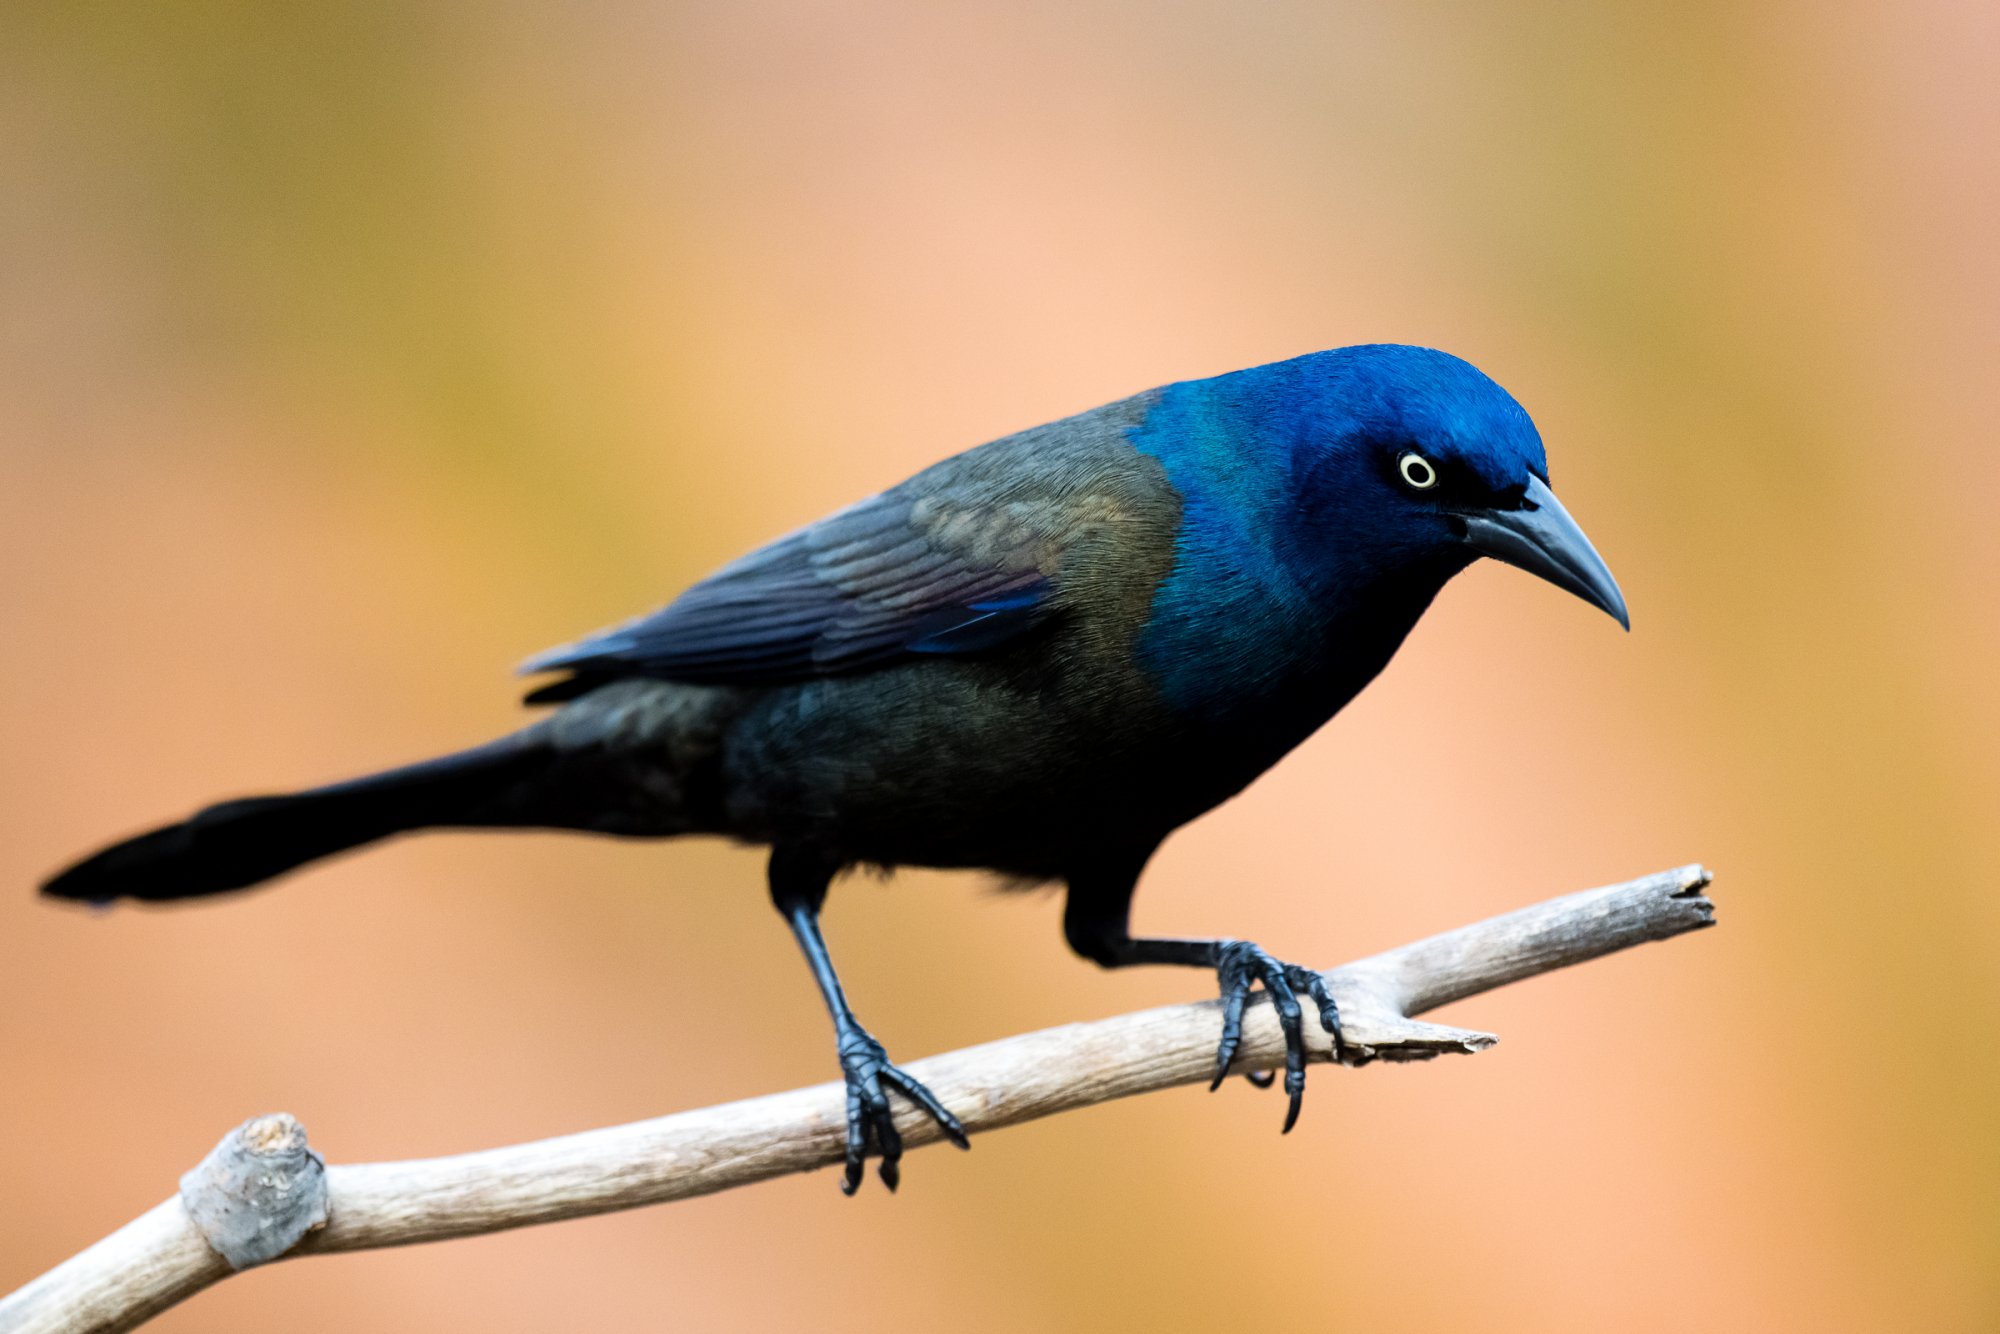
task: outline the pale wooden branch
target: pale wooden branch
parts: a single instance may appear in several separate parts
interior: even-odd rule
[[[262,1117],[235,1130],[182,1184],[181,1193],[0,1301],[0,1334],[69,1334],[130,1329],[242,1267],[278,1257],[364,1249],[459,1237],[690,1197],[831,1164],[842,1159],[845,1099],[840,1084],[825,1085],[573,1135],[439,1159],[323,1167],[290,1116]],[[1477,1052],[1498,1040],[1487,1034],[1413,1020],[1414,1014],[1515,981],[1714,923],[1706,870],[1691,865],[1616,886],[1569,895],[1348,964],[1327,974],[1345,1021],[1348,1062],[1427,1059],[1446,1052]],[[908,1065],[976,1133],[1117,1098],[1209,1079],[1219,1031],[1219,1004],[1209,1000],[1030,1033]],[[1238,1069],[1268,1069],[1283,1062],[1283,1040],[1268,1004],[1248,1014]],[[939,1139],[931,1120],[899,1105],[897,1123],[911,1148]],[[1308,1023],[1313,1060],[1330,1059],[1326,1036]]]

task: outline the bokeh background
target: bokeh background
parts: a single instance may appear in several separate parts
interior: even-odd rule
[[[74,3],[0,8],[0,960],[0,1290],[13,1287],[164,1197],[223,1130],[255,1111],[290,1109],[336,1161],[442,1154],[827,1080],[832,1052],[809,977],[764,901],[754,852],[536,836],[411,839],[227,903],[93,916],[35,902],[31,885],[71,854],[212,798],[330,779],[481,739],[516,723],[511,662],[663,599],[722,560],[963,446],[1156,384],[1361,340],[1430,342],[1474,359],[1537,415],[1561,491],[1624,581],[1634,633],[1514,571],[1480,567],[1451,587],[1381,682],[1278,771],[1168,844],[1139,900],[1144,929],[1254,937],[1285,955],[1328,964],[1559,893],[1697,859],[1717,867],[1722,928],[1463,1003],[1447,1017],[1505,1035],[1481,1058],[1318,1075],[1300,1131],[1282,1141],[1275,1095],[1177,1090],[914,1156],[903,1195],[841,1199],[828,1172],[668,1207],[467,1242],[277,1266],[202,1295],[159,1329],[956,1329],[1968,1330],[2000,1321],[2000,833],[1995,395],[2000,379],[2000,9],[1970,0],[1875,4],[854,3]],[[1187,973],[1102,975],[1062,951],[1053,899],[989,894],[976,877],[912,874],[837,890],[828,928],[863,1016],[902,1057],[1204,993]]]

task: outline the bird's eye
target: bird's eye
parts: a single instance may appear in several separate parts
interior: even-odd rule
[[[1435,466],[1421,454],[1411,451],[1401,454],[1398,463],[1399,473],[1406,484],[1416,490],[1427,490],[1437,486],[1440,477]]]

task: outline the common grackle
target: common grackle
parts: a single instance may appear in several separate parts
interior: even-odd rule
[[[515,734],[459,754],[299,794],[234,800],[109,848],[55,876],[44,892],[86,901],[175,899],[246,887],[340,850],[422,827],[535,827],[652,838],[702,832],[770,846],[769,892],[806,956],[833,1019],[847,1091],[846,1192],[857,1188],[870,1150],[893,1190],[902,1149],[887,1090],[913,1100],[963,1147],[961,1124],[924,1086],[892,1064],[849,1007],[819,929],[829,882],[854,864],[989,868],[1018,882],[1063,881],[1069,947],[1104,967],[1166,963],[1215,970],[1226,1005],[1215,1078],[1228,1072],[1252,986],[1269,992],[1286,1036],[1287,1131],[1297,1118],[1305,1080],[1301,998],[1338,1043],[1338,1011],[1320,976],[1241,940],[1134,939],[1127,912],[1141,868],[1168,833],[1233,795],[1331,717],[1383,667],[1446,580],[1484,554],[1537,574],[1628,623],[1612,575],[1549,488],[1543,446],[1527,412],[1471,364],[1429,348],[1371,344],[1157,389],[966,451],[726,566],[661,610],[529,660],[524,672],[562,674],[526,699],[562,707]]]

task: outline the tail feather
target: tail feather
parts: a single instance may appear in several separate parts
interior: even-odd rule
[[[247,888],[318,859],[402,832],[426,827],[507,823],[508,791],[543,767],[545,751],[520,737],[509,737],[487,746],[352,781],[294,794],[233,800],[208,807],[187,820],[115,844],[57,874],[41,887],[48,896],[98,903],[120,899],[169,900]]]

